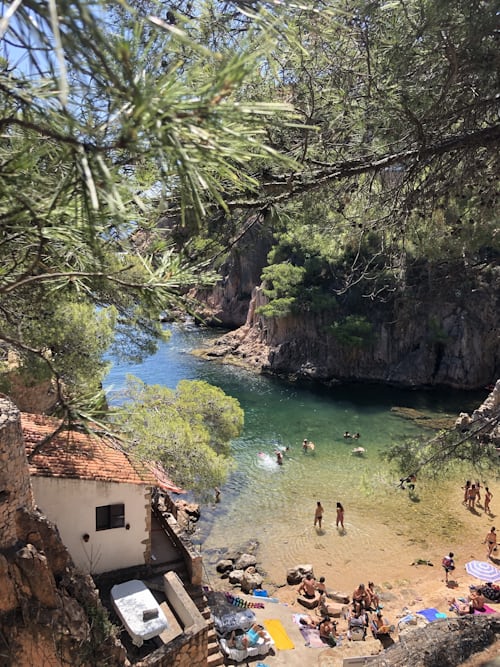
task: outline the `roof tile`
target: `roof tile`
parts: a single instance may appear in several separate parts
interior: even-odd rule
[[[35,448],[41,444],[45,438],[55,431],[60,424],[59,420],[42,415],[22,413],[21,420],[27,455],[32,457],[30,461],[30,473],[34,476],[40,476],[148,485],[157,485],[157,481],[146,466],[123,451],[116,440],[73,430],[64,429],[48,441],[33,455]]]

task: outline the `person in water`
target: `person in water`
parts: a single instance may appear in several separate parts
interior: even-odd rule
[[[337,529],[339,526],[339,524],[343,530],[344,528],[344,509],[341,503],[337,501],[336,507],[337,511],[336,522]]]
[[[276,454],[276,458],[278,465],[282,465],[283,463],[283,455],[281,451],[277,449]]]
[[[314,451],[315,447],[314,443],[309,441],[305,438],[304,438],[302,446],[304,454],[305,452],[306,454],[308,450],[313,451]]]
[[[320,501],[317,501],[317,504],[315,512],[314,521],[314,526],[318,525],[321,530],[322,527],[322,519],[324,511],[324,509],[322,506]]]

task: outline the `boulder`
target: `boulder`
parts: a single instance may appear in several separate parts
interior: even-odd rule
[[[305,576],[309,574],[313,575],[313,568],[311,564],[299,564],[287,570],[287,584],[292,585],[300,584]]]
[[[249,567],[249,569],[245,570],[243,576],[241,580],[241,590],[246,593],[250,593],[255,589],[261,588],[263,581],[263,577],[257,572],[251,572]]]
[[[233,570],[234,569],[234,565],[232,560],[226,559],[222,559],[217,563],[216,568],[217,572],[222,573],[228,572]]]
[[[317,593],[314,598],[310,598],[303,596],[302,595],[297,597],[297,602],[308,609],[313,609],[317,607],[320,601],[320,597],[319,593]]]
[[[350,603],[350,597],[348,594],[336,591],[327,590],[327,598],[339,603],[346,604]]]
[[[228,579],[231,584],[236,584],[241,585],[241,582],[244,575],[244,570],[240,569],[236,569],[229,572],[229,574]]]
[[[251,566],[255,566],[257,562],[257,558],[253,554],[243,553],[238,559],[235,564],[235,569],[239,569],[244,570]]]

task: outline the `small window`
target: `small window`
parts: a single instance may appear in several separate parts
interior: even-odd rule
[[[96,507],[96,531],[106,530],[114,528],[119,528],[125,526],[125,521],[124,504],[114,504],[116,505],[111,505]]]

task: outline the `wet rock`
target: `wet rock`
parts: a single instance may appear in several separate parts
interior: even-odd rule
[[[242,569],[236,569],[229,572],[228,579],[231,584],[240,585],[244,575],[244,570]]]
[[[243,553],[238,559],[235,564],[235,569],[239,569],[244,570],[251,566],[255,566],[257,562],[257,558],[253,554]]]
[[[221,573],[225,573],[230,571],[234,569],[234,565],[233,560],[227,559],[222,559],[217,563],[216,568],[217,572]]]

